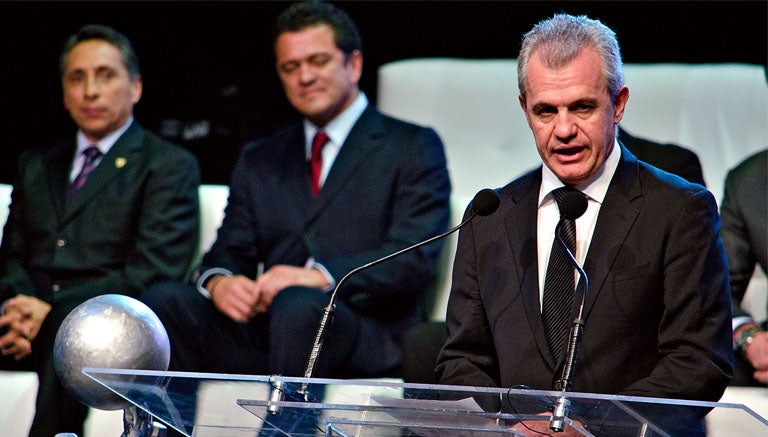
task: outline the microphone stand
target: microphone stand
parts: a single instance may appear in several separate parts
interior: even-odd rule
[[[449,230],[443,233],[430,238],[368,263],[360,266],[352,270],[342,277],[332,292],[328,304],[325,308],[316,334],[304,375],[304,378],[312,378],[317,361],[322,346],[327,324],[333,311],[334,311],[337,294],[340,287],[349,277],[358,272],[400,255],[411,250],[438,240],[460,229],[478,215],[485,215],[473,209],[470,216],[460,224]],[[304,382],[299,393],[304,395],[305,401],[309,401],[309,394],[307,391],[308,382]]]
[[[565,427],[565,419],[568,415],[570,400],[566,398],[565,393],[571,390],[574,370],[584,324],[583,312],[588,291],[588,278],[582,267],[579,264],[570,250],[556,231],[557,240],[568,256],[571,262],[579,273],[580,277],[584,282],[584,290],[582,295],[577,317],[574,319],[572,327],[569,333],[569,341],[567,347],[566,358],[560,379],[557,380],[556,386],[562,393],[555,404],[553,414],[550,420],[550,429],[556,432],[562,432]]]

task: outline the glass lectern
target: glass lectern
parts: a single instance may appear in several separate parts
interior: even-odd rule
[[[768,420],[743,405],[735,404],[550,391],[416,384],[385,380],[345,380],[242,375],[85,368],[84,373],[134,405],[187,436],[196,437],[287,436],[468,436],[537,435],[526,428],[550,424],[553,407],[564,402],[568,408],[564,419],[565,429],[573,435],[594,436],[655,436],[706,435],[706,419],[716,416],[729,424],[728,435],[768,435]]]

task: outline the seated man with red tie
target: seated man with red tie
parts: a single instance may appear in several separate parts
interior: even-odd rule
[[[192,284],[175,282],[154,286],[143,298],[164,323],[171,341],[171,370],[225,373],[305,376],[312,346],[324,310],[341,279],[353,269],[446,231],[449,220],[450,183],[443,145],[435,131],[386,116],[373,107],[358,86],[363,66],[362,45],[358,29],[346,13],[326,2],[303,2],[291,6],[277,18],[273,42],[277,71],[288,100],[304,119],[243,148],[231,176],[229,201],[215,243],[203,259]],[[434,278],[440,243],[426,245],[351,276],[338,289],[335,311],[312,377],[375,377],[396,375],[402,360],[401,339],[404,331],[420,321],[427,289]]]

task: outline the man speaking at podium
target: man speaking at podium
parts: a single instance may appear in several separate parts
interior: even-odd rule
[[[572,382],[572,391],[695,400],[718,401],[731,377],[733,364],[728,266],[719,233],[721,227],[715,199],[705,188],[639,161],[616,138],[616,126],[622,119],[630,91],[623,81],[621,54],[614,32],[597,20],[560,14],[537,24],[524,36],[518,62],[520,102],[544,165],[499,189],[502,205],[496,213],[463,229],[460,234],[447,313],[448,338],[439,356],[436,372],[442,384],[559,390]],[[575,255],[563,277],[575,279],[562,290],[551,293],[549,271],[559,264],[549,261],[551,252],[564,249],[553,238],[561,213],[552,192],[565,185],[581,192],[587,198],[586,211],[575,220]],[[583,314],[585,322],[572,381],[559,380],[566,356],[568,332],[586,290]],[[566,309],[563,323],[551,322],[560,307]],[[574,264],[583,266],[589,285],[577,274]],[[561,292],[573,293],[559,303]]]
[[[274,39],[277,72],[291,105],[303,116],[303,120],[244,148],[234,169],[225,216],[212,249],[204,256],[195,284],[166,283],[152,289],[144,298],[166,326],[171,342],[171,370],[267,375],[304,376],[321,315],[337,282],[354,268],[446,231],[449,219],[450,184],[442,142],[434,130],[387,117],[374,109],[358,86],[363,64],[362,43],[356,26],[345,12],[326,2],[306,2],[293,4],[276,19]],[[342,378],[394,376],[401,362],[400,333],[421,320],[424,295],[434,277],[440,244],[431,244],[350,277],[339,290],[336,308],[313,376]]]

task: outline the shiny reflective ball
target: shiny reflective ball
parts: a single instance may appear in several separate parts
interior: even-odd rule
[[[89,299],[72,310],[65,318],[56,335],[54,347],[54,366],[63,385],[68,392],[85,404],[96,409],[109,410],[125,409],[132,404],[81,372],[84,367],[153,370],[167,371],[170,359],[170,345],[167,333],[159,319],[145,304],[128,296],[113,294],[106,294]]]

